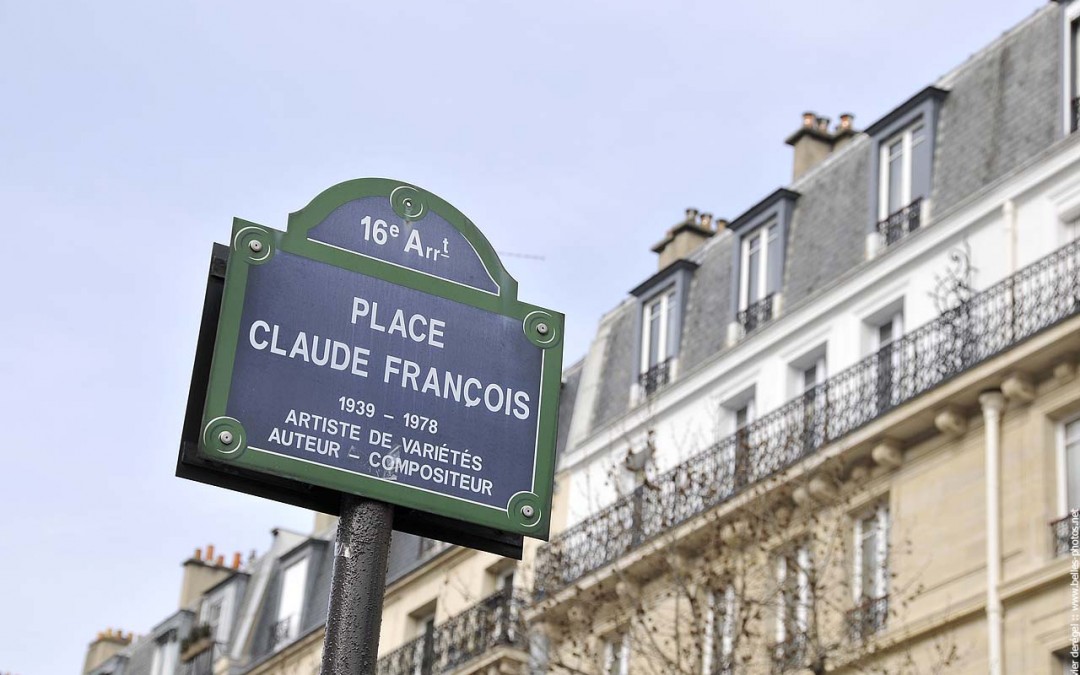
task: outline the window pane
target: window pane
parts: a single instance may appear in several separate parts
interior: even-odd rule
[[[880,325],[878,333],[879,343],[879,348],[887,346],[893,339],[893,321],[889,321]]]
[[[649,324],[648,328],[649,334],[649,345],[648,366],[651,368],[660,362],[659,353],[661,323],[661,317],[658,304],[651,309],[649,316]]]
[[[751,244],[748,259],[748,270],[747,274],[748,286],[748,305],[752,304],[760,299],[761,295],[759,285],[760,256],[759,237],[755,237]]]
[[[860,542],[861,556],[861,568],[860,572],[861,582],[861,595],[865,598],[875,597],[874,587],[878,568],[880,564],[878,558],[877,535],[877,518],[873,515],[862,519],[861,524],[862,541]]]
[[[804,392],[813,389],[817,384],[817,368],[816,364],[804,370],[803,379],[803,386]]]
[[[902,202],[903,161],[902,144],[899,141],[890,147],[890,157],[888,167],[888,206],[887,210],[889,214],[894,213],[904,206]]]
[[[667,326],[666,353],[663,356],[664,359],[674,356],[677,352],[678,313],[675,306],[676,300],[674,290],[667,295],[667,315],[665,319]]]
[[[925,140],[925,128],[921,123],[912,129],[912,145],[916,146]]]
[[[777,225],[771,225],[768,230],[766,265],[767,285],[766,294],[778,292],[780,285],[783,266],[781,256],[781,242],[779,237]]]
[[[1065,449],[1067,477],[1067,507],[1072,508],[1080,508],[1080,436],[1080,419],[1066,425],[1065,430],[1066,444]]]
[[[289,566],[283,575],[280,604],[278,610],[278,622],[288,620],[287,636],[295,637],[299,623],[304,593],[308,563],[307,557]]]

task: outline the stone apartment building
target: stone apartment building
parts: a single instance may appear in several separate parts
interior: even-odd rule
[[[960,65],[862,129],[845,113],[836,123],[808,112],[786,140],[794,149],[793,179],[729,221],[691,209],[657,243],[658,268],[602,319],[586,357],[565,371],[552,540],[527,544],[523,563],[395,533],[380,642],[379,674],[564,672],[593,674],[851,672],[1057,673],[1069,671],[1071,508],[1080,507],[1080,136],[1079,2],[1050,2]],[[229,567],[209,555],[187,561],[180,608],[141,639],[105,632],[90,646],[86,674],[317,673],[332,555],[333,519],[318,517],[311,536],[278,531],[267,554]]]

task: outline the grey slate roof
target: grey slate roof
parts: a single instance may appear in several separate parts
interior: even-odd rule
[[[950,91],[942,108],[936,150],[932,199],[935,212],[942,213],[964,198],[1019,166],[1053,143],[1061,135],[1062,85],[1061,78],[1062,38],[1061,7],[1050,3],[1017,29],[975,56],[942,81],[941,86]]]
[[[948,91],[938,117],[931,191],[932,219],[940,216],[966,198],[1023,165],[1061,138],[1062,96],[1061,67],[1062,7],[1052,2],[934,84]],[[789,187],[799,194],[788,230],[782,290],[784,311],[807,300],[866,262],[866,230],[874,217],[871,180],[872,144],[867,134],[860,134]],[[724,351],[727,326],[736,318],[733,300],[735,236],[729,232],[716,235],[690,257],[699,264],[689,288],[679,355],[679,373],[684,375]],[[611,326],[599,351],[600,377],[589,409],[575,411],[589,420],[587,436],[626,413],[630,406],[630,393],[639,367],[634,328],[640,305],[625,301],[602,320]]]

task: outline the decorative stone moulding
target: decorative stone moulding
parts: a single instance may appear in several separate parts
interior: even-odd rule
[[[874,447],[871,452],[871,456],[875,464],[890,469],[895,469],[902,465],[903,459],[903,454],[899,443],[893,440],[884,440]]]
[[[866,481],[870,475],[870,470],[868,466],[864,464],[857,464],[850,469],[849,476],[850,481],[856,484],[860,484]]]
[[[835,497],[837,493],[835,482],[828,476],[819,474],[811,478],[808,486],[810,496],[815,499],[820,501],[829,500]]]
[[[1024,373],[1013,373],[1007,377],[1002,383],[1000,389],[1007,399],[1023,403],[1027,403],[1035,399],[1036,393],[1036,388],[1030,376]]]
[[[1072,357],[1055,365],[1053,371],[1055,381],[1059,384],[1064,384],[1073,380],[1076,375],[1076,365]]]
[[[953,438],[957,438],[965,434],[967,429],[967,417],[959,407],[950,405],[938,413],[935,417],[934,422],[937,429],[942,433]]]

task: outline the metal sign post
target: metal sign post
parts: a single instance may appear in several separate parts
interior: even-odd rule
[[[366,675],[375,672],[378,649],[382,607],[393,516],[393,506],[385,503],[343,495],[335,545],[335,558],[322,659],[322,675]]]
[[[341,515],[324,669],[336,673],[371,672],[390,528],[520,558],[523,537],[548,538],[562,361],[563,315],[517,300],[517,286],[480,230],[448,202],[415,186],[387,179],[361,179],[333,186],[290,217],[285,233],[236,218],[225,264],[214,259],[178,465],[178,475]]]

